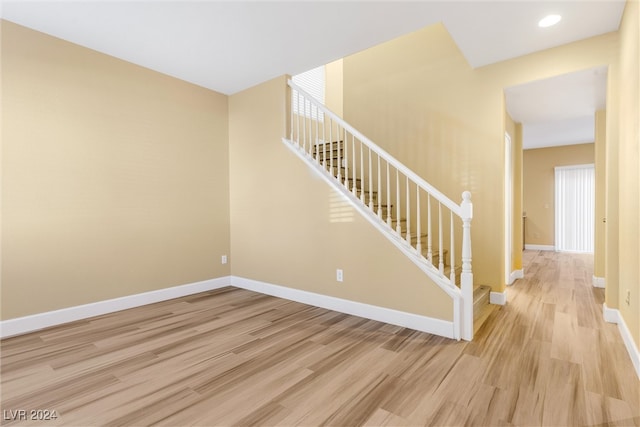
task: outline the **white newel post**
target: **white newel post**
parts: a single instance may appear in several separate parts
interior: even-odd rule
[[[471,200],[471,194],[468,190],[462,193],[461,213],[461,217],[463,224],[462,249],[462,260],[461,289],[463,300],[463,319],[462,338],[469,341],[473,340],[473,276],[471,262],[472,258],[471,243],[471,220],[473,216],[473,208]]]

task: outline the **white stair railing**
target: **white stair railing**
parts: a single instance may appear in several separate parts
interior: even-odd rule
[[[290,80],[291,104],[289,136],[283,140],[294,152],[312,167],[319,171],[324,178],[347,197],[360,212],[452,298],[454,310],[454,338],[471,340],[473,336],[473,277],[471,265],[471,238],[470,227],[472,216],[471,194],[467,191],[462,193],[462,202],[457,204],[342,119]],[[455,257],[459,252],[460,260]]]

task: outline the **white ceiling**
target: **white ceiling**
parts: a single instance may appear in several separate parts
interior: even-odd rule
[[[282,1],[137,1],[119,0],[66,1],[54,0],[44,1],[2,0],[1,17],[16,23],[131,62],[226,94],[232,94],[282,74],[296,74],[437,22],[443,22],[471,65],[477,67],[618,29],[625,0],[517,1],[373,1]],[[537,27],[538,20],[549,13],[561,13],[564,19],[556,27],[541,29]]]
[[[607,67],[599,67],[511,87],[505,89],[507,110],[514,120],[523,124],[523,148],[527,149],[595,142],[595,112],[606,107]]]
[[[479,67],[618,29],[626,0],[510,1],[471,0],[467,1],[276,1],[100,0],[82,1],[60,0],[37,1],[27,0],[0,0],[0,16],[7,20],[225,94],[232,94],[280,75],[299,73],[438,22],[443,22],[472,67]],[[525,145],[534,139],[551,139],[548,132],[562,133],[557,123],[573,121],[573,129],[589,127],[584,118],[593,108],[590,97],[564,97],[563,107],[554,109],[555,116],[548,107],[561,105],[545,94],[562,94],[569,82],[577,78],[575,93],[582,94],[586,86],[602,82],[596,78],[567,76],[565,81],[540,82],[507,90],[508,104],[515,119],[524,123]],[[564,16],[558,25],[545,29],[538,28],[537,21],[551,12]],[[582,116],[569,115],[568,111],[579,111]],[[576,141],[584,136],[562,139]]]

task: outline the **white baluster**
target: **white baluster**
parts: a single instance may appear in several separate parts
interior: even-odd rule
[[[410,220],[411,213],[410,204],[410,190],[409,179],[407,175],[406,180],[406,219],[406,240],[411,246]]]
[[[307,106],[308,102],[306,98],[304,98],[303,121],[303,151],[306,152],[307,138],[307,110]]]
[[[296,92],[295,89],[291,88],[291,96],[290,117],[290,139],[293,143],[294,127],[294,97]]]
[[[438,204],[439,232],[439,249],[438,247],[439,255],[439,271],[441,275],[444,275],[443,251],[443,237],[442,214],[442,206],[440,201]]]
[[[347,189],[348,190],[350,190],[349,183],[349,162],[348,151],[347,136],[346,129],[343,128],[343,142],[344,158],[345,176],[345,180],[344,182]]]
[[[296,96],[297,100],[297,117],[296,119],[297,123],[296,142],[299,148],[300,144],[300,99],[301,95],[298,91]]]
[[[422,255],[421,238],[421,225],[420,202],[420,186],[416,184],[416,194],[417,198],[416,202],[417,212],[416,218],[417,224],[417,231],[416,229],[417,237],[417,242],[416,249],[419,255]]]
[[[391,227],[392,225],[391,209],[391,205],[390,200],[391,200],[390,191],[390,169],[389,162],[385,160],[386,164],[386,187],[385,192],[386,190],[387,210],[387,216],[386,221],[388,226]],[[379,195],[379,200],[380,198],[380,193]]]
[[[333,145],[332,128],[333,126],[332,119],[330,119],[329,124],[329,153],[330,171],[333,176],[334,172],[333,165],[334,167],[333,156]]]
[[[451,284],[456,284],[455,269],[455,257],[454,224],[454,218],[453,211],[450,211],[450,255],[449,253],[450,259],[450,267],[451,269],[450,274],[450,278]]]
[[[341,152],[341,144],[340,137],[341,133],[340,128],[340,124],[336,123],[336,132],[337,160],[337,172],[336,176],[337,176],[339,182],[341,182],[342,177],[342,173],[341,171],[342,167]]]
[[[377,155],[377,180],[378,188],[377,186],[378,195],[378,199],[377,203],[378,205],[378,209],[377,213],[379,218],[382,219],[382,212],[380,194],[381,196],[381,162],[380,155]],[[388,210],[388,205],[387,208]]]
[[[372,165],[372,151],[369,147],[368,154],[368,164],[369,168],[368,168],[369,200],[369,207],[372,211],[374,209],[373,194],[372,185],[373,187]]]
[[[364,145],[362,141],[360,141],[360,174],[361,186],[360,190],[361,194],[360,197],[362,202],[366,205],[366,198],[364,184],[363,186],[364,180],[364,156],[363,145]]]
[[[352,193],[356,196],[357,196],[356,175],[356,156],[355,141],[355,137],[352,133],[352,184],[351,182],[352,188]]]
[[[427,193],[427,258],[431,263],[433,262],[432,255],[433,257],[432,250],[432,225],[431,217],[432,219],[431,210],[431,196]]]
[[[400,192],[399,175],[399,171],[396,167],[396,200],[397,204],[396,215],[396,230],[397,234],[401,237],[402,232],[400,222],[400,215],[401,211],[400,204]]]
[[[316,106],[316,124],[315,137],[315,141],[316,163],[320,164],[320,155],[319,148],[320,150],[319,139],[319,124],[320,114],[321,114],[318,108]]]
[[[473,278],[471,262],[472,258],[471,243],[471,220],[473,216],[473,207],[471,201],[471,193],[466,191],[462,193],[463,200],[461,204],[461,216],[463,224],[462,253],[461,289],[463,300],[463,329],[462,338],[470,341],[473,337]]]
[[[327,165],[326,158],[327,155],[326,150],[326,122],[323,122],[323,128],[322,126],[323,131],[323,135],[322,154],[323,159],[322,164],[324,169],[326,169]]]

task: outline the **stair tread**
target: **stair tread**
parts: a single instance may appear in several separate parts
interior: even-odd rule
[[[345,141],[341,140],[339,141],[334,141],[328,142],[330,141],[325,141],[321,143],[320,142],[313,144],[313,146],[314,148],[323,146],[328,147],[331,145],[336,145],[338,144],[343,145]]]
[[[434,255],[438,255],[439,253],[439,249],[434,247],[433,246],[431,250],[433,256]],[[424,247],[421,247],[422,251],[426,254],[428,252],[428,248]],[[448,249],[444,248],[446,249],[442,249],[443,254],[448,254]]]

